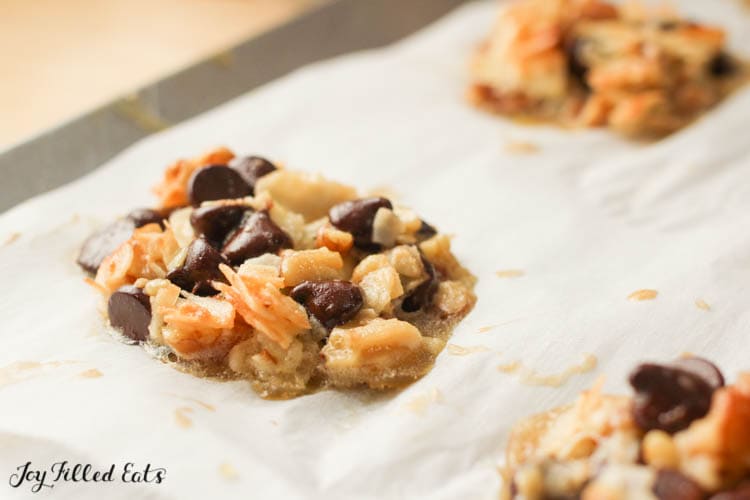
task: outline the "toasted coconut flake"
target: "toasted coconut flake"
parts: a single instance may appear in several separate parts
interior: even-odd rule
[[[282,294],[279,289],[284,286],[284,280],[280,277],[271,275],[269,266],[249,266],[243,270],[242,274],[237,274],[228,266],[222,264],[218,266],[231,285],[219,283],[214,284],[227,298],[246,322],[267,336],[286,350],[298,334],[310,328],[310,324],[304,309],[291,298]]]

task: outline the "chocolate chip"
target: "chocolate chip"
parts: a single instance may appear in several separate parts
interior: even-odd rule
[[[636,392],[632,409],[635,421],[644,430],[658,429],[673,433],[688,427],[691,422],[706,415],[710,408],[713,387],[704,379],[692,372],[670,366],[647,363],[638,366],[630,376],[629,381]]]
[[[151,320],[151,311],[150,298],[141,289],[134,286],[128,285],[120,288],[111,295],[108,301],[108,314],[111,325],[120,331],[127,337],[135,341],[141,342],[147,340],[149,335],[148,327]]]
[[[124,242],[130,238],[135,228],[135,223],[126,217],[125,219],[119,219],[92,234],[84,241],[76,261],[81,268],[90,273],[95,273],[103,260],[115,250]]]
[[[181,288],[200,295],[210,295],[214,293],[209,291],[211,281],[225,281],[225,278],[219,269],[219,264],[228,263],[217,250],[204,238],[196,238],[188,247],[185,260],[182,266],[174,270],[167,275],[168,279]]]
[[[724,386],[725,382],[723,375],[716,365],[703,358],[691,356],[679,359],[672,363],[672,366],[693,374],[701,378],[714,390],[718,389]]]
[[[293,299],[304,306],[307,311],[329,330],[336,326],[344,323],[354,317],[363,305],[363,298],[360,288],[348,281],[332,280],[330,281],[305,281],[294,287],[290,294]]]
[[[423,266],[428,276],[427,279],[405,297],[402,302],[401,309],[406,312],[414,312],[419,310],[430,304],[439,284],[434,267],[422,254],[421,258]]]
[[[250,211],[249,207],[241,206],[224,205],[220,206],[209,206],[196,208],[190,215],[190,221],[193,228],[197,234],[205,236],[210,242],[220,244],[233,229],[237,227],[245,213]]]
[[[589,87],[586,79],[589,69],[588,64],[585,62],[584,53],[589,42],[581,38],[574,38],[567,43],[565,47],[568,64],[568,71],[577,82],[587,90]]]
[[[163,229],[164,227],[163,221],[168,217],[171,210],[159,210],[144,208],[131,211],[128,215],[127,218],[133,222],[136,228],[144,226],[151,223],[158,223]]]
[[[278,169],[276,166],[268,160],[262,157],[256,156],[250,156],[233,160],[229,166],[238,172],[253,190],[258,179]]]
[[[689,478],[677,471],[673,470],[664,469],[658,471],[655,482],[652,489],[654,493],[659,500],[703,500],[704,494],[699,485]]]
[[[710,497],[709,500],[750,500],[750,482],[745,481],[735,488],[731,490],[727,491],[720,492]]]
[[[430,238],[437,234],[437,229],[425,221],[421,219],[421,224],[419,228],[416,233],[417,240],[421,242]]]
[[[251,214],[246,214],[237,229],[229,235],[222,249],[222,255],[233,265],[239,265],[247,259],[269,253],[276,253],[283,248],[291,248],[293,243],[290,237],[278,226],[272,221],[267,211],[258,211]]]
[[[226,166],[220,165],[211,165],[196,170],[191,177],[188,184],[188,193],[190,201],[193,206],[198,206],[205,201],[224,199],[231,199],[240,198],[252,194],[252,189],[238,172]]]
[[[354,236],[354,244],[360,247],[368,248],[373,245],[372,239],[373,223],[377,211],[381,208],[393,209],[390,201],[385,198],[379,197],[373,197],[349,201],[341,203],[332,207],[329,212],[329,217],[332,224],[339,229],[350,233]]]
[[[725,77],[734,73],[737,68],[735,61],[727,53],[722,51],[714,56],[709,63],[708,70],[711,75],[717,77]]]

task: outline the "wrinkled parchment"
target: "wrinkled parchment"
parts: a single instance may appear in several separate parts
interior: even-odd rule
[[[17,207],[0,217],[0,241],[13,240],[0,248],[0,339],[0,498],[198,498],[494,498],[501,482],[496,468],[512,423],[523,416],[568,401],[604,373],[608,390],[625,391],[625,373],[640,359],[668,359],[687,351],[714,358],[732,379],[737,370],[750,367],[747,352],[750,312],[750,91],[739,92],[698,124],[653,145],[629,142],[602,131],[567,131],[544,126],[527,127],[478,112],[464,104],[466,57],[496,17],[494,3],[470,4],[409,39],[384,50],[352,55],[306,68],[159,135],[142,141],[83,179]],[[479,278],[477,308],[458,328],[451,342],[461,347],[444,351],[431,374],[401,392],[380,397],[330,391],[282,402],[260,400],[244,382],[223,383],[194,378],[155,361],[142,350],[110,339],[96,311],[96,294],[84,284],[72,258],[89,230],[132,208],[154,203],[149,191],[168,162],[221,144],[246,153],[256,153],[369,190],[387,187],[429,221],[455,236],[454,251]],[[7,485],[11,474],[27,461],[40,470],[62,460],[121,470],[128,461],[168,470],[162,484],[60,483],[33,496],[27,483],[16,490]],[[696,0],[679,4],[696,18],[723,23],[731,31],[733,48],[750,50],[750,20],[738,2]],[[583,361],[588,353],[599,359],[595,370],[573,376],[560,388],[522,383],[523,373],[555,374]],[[633,301],[626,298],[641,288],[658,292],[653,300]],[[506,369],[519,360],[525,369]]]

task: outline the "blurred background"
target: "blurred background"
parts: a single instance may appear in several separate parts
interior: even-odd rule
[[[299,15],[326,0],[0,0],[0,66],[2,70],[0,81],[0,150],[30,137],[209,56],[220,52],[253,35],[272,28]]]

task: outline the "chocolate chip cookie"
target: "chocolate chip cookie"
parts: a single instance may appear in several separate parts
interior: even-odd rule
[[[709,361],[696,357],[687,357],[668,364],[644,363],[635,368],[629,378],[634,396],[604,395],[600,384],[582,394],[574,404],[534,416],[519,423],[512,433],[507,452],[506,498],[533,500],[569,498],[596,499],[721,500],[740,500],[750,496],[750,373],[741,374],[733,385],[727,385],[720,370]]]
[[[314,175],[292,171],[258,156],[236,158],[230,150],[221,147],[198,158],[178,161],[168,167],[154,191],[160,200],[158,208],[137,210],[92,235],[84,244],[77,261],[83,269],[96,275],[86,280],[101,293],[110,325],[127,341],[144,346],[158,358],[196,374],[248,379],[263,398],[289,398],[327,387],[387,389],[410,383],[428,372],[454,327],[474,307],[474,278],[451,254],[450,239],[403,206],[383,197],[362,197],[351,187]]]
[[[722,29],[679,18],[675,14],[648,10],[642,6],[613,4],[600,0],[518,0],[504,7],[492,32],[476,52],[472,62],[472,82],[468,96],[474,104],[492,112],[523,118],[551,120],[570,126],[605,126],[629,136],[656,137],[665,135],[684,127],[715,105],[747,78],[744,64],[725,50],[726,35]]]

